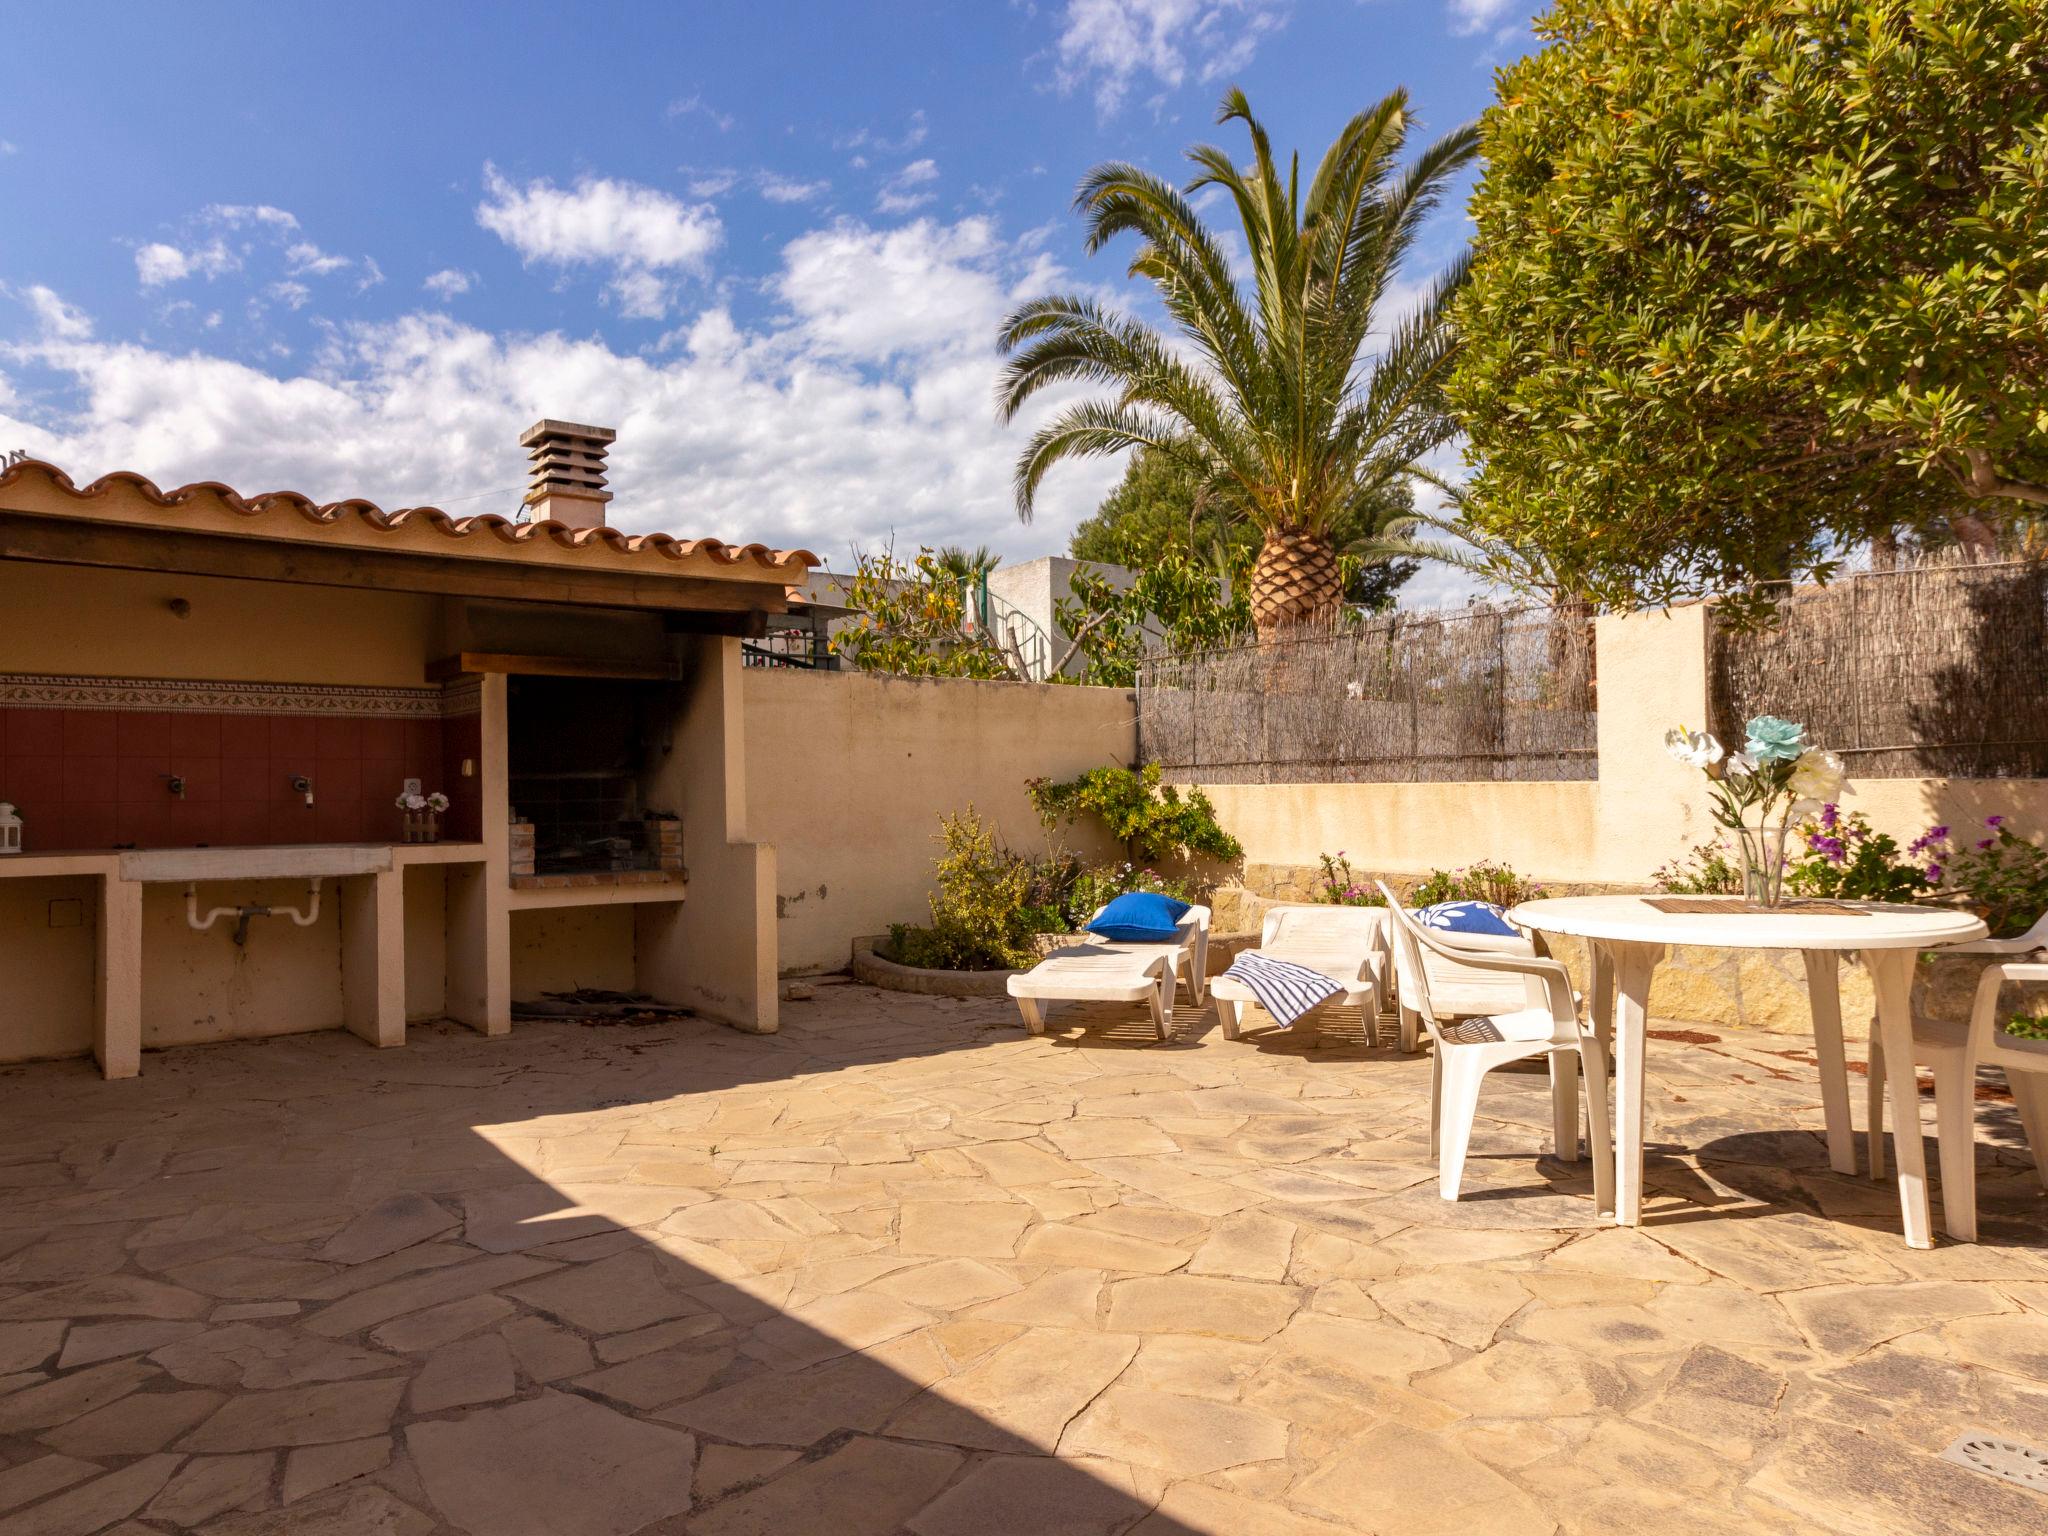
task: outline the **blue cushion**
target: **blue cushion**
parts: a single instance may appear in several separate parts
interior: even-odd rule
[[[1178,921],[1189,909],[1188,904],[1162,894],[1138,892],[1119,896],[1106,905],[1102,912],[1088,924],[1088,931],[1100,937],[1118,942],[1145,943],[1168,943],[1179,939]]]
[[[1504,908],[1492,903],[1477,901],[1458,901],[1438,904],[1422,909],[1415,914],[1419,925],[1442,931],[1517,937],[1520,932],[1504,918]]]

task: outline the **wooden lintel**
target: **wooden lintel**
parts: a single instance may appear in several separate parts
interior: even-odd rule
[[[576,569],[555,564],[362,549],[202,533],[166,527],[133,527],[0,511],[0,559],[386,591],[588,605],[673,613],[745,616],[785,611],[789,603],[782,582],[724,581],[713,578]]]
[[[574,657],[475,652],[462,652],[430,662],[426,670],[428,680],[440,682],[465,674],[495,674],[663,681],[673,681],[680,675],[675,664],[604,660]]]
[[[670,613],[664,616],[664,628],[668,633],[732,636],[747,639],[760,639],[768,633],[767,612],[758,609],[740,613]]]

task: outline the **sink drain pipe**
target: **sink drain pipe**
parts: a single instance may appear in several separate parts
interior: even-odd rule
[[[187,924],[195,931],[205,931],[224,918],[234,917],[237,922],[231,939],[238,946],[245,945],[251,918],[274,916],[289,917],[297,926],[308,927],[317,921],[320,912],[322,879],[314,878],[308,881],[308,902],[303,911],[293,907],[276,907],[260,904],[214,907],[202,915],[198,909],[197,883],[188,884],[185,895]]]

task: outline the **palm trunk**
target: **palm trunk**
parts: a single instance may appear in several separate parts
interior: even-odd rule
[[[1296,530],[1268,531],[1250,577],[1249,606],[1260,643],[1268,643],[1290,631],[1332,625],[1341,611],[1343,594],[1342,577],[1337,552],[1326,537]]]

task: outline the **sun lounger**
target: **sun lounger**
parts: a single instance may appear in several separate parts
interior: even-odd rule
[[[1366,1009],[1369,1019],[1375,1019],[1387,995],[1390,955],[1389,918],[1383,908],[1320,905],[1272,907],[1264,918],[1258,954],[1293,963],[1322,974],[1342,989],[1327,1000]],[[1225,1039],[1238,1039],[1242,1007],[1256,1000],[1247,983],[1226,974],[1210,983]]]
[[[1184,973],[1194,1003],[1204,1000],[1210,911],[1207,906],[1191,906],[1178,923],[1179,937],[1173,943],[1137,943],[1094,939],[1054,951],[1031,970],[1009,977],[1008,994],[1016,999],[1027,1028],[1034,1034],[1044,1031],[1044,1006],[1056,1001],[1148,1001],[1160,1040],[1169,1038],[1177,983]]]

